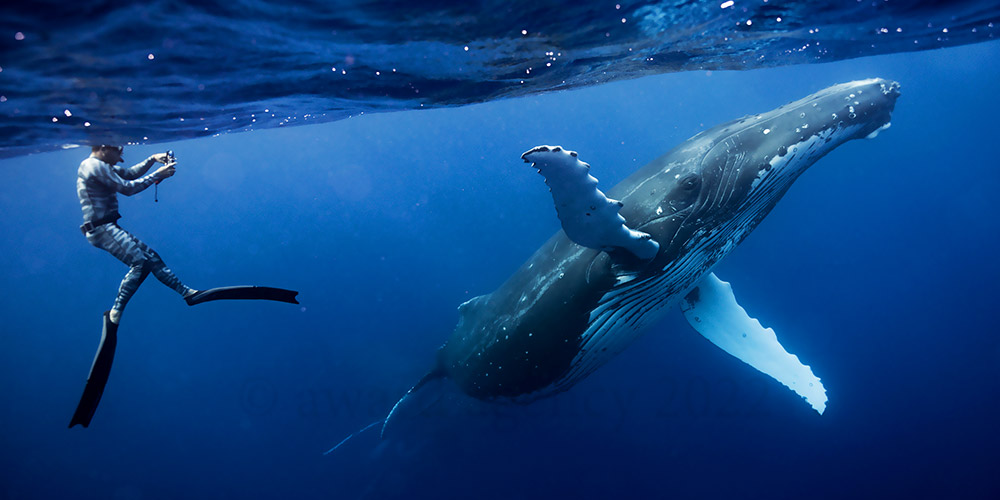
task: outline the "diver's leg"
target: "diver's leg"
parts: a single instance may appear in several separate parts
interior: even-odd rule
[[[113,323],[117,324],[121,314],[128,302],[148,275],[150,271],[147,263],[132,266],[121,282],[117,296],[110,312],[110,318]]]
[[[153,272],[158,279],[182,295],[189,295],[195,291],[183,285],[180,281],[163,263],[158,254],[133,235],[114,224],[110,224],[100,227],[88,236],[88,240],[94,245],[107,251],[131,267],[119,289],[119,293],[112,308],[110,317],[116,324],[125,306],[149,272]]]
[[[158,254],[146,244],[126,231],[119,229],[122,234],[121,238],[124,247],[135,248],[129,253],[140,257],[148,274],[150,271],[159,281],[183,296],[189,295],[195,291],[184,285],[177,277],[165,264]]]
[[[197,291],[183,284],[177,277],[165,264],[158,254],[153,250],[144,244],[142,244],[145,248],[148,259],[149,269],[160,282],[179,293],[183,297],[187,297]]]
[[[262,286],[240,286],[222,287],[199,291],[184,285],[165,264],[156,252],[137,238],[116,226],[110,225],[98,229],[95,233],[99,231],[108,233],[100,238],[87,234],[92,244],[108,251],[130,266],[139,266],[140,271],[137,276],[144,279],[149,271],[160,281],[180,294],[190,306],[216,300],[270,300],[298,304],[296,291]],[[131,270],[124,281],[116,304],[111,313],[111,317],[115,323],[125,305],[142,280],[129,279],[134,274]]]
[[[114,303],[109,313],[109,317],[112,322],[117,325],[124,307],[148,274],[148,270],[144,270],[146,258],[139,247],[135,243],[135,238],[115,224],[106,224],[87,234],[87,239],[91,244],[108,252],[131,268],[123,279]]]

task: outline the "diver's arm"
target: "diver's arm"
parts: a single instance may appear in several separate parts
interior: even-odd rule
[[[134,180],[139,178],[146,173],[149,169],[156,161],[155,156],[150,156],[149,158],[129,168],[125,168],[117,165],[111,167],[115,173],[123,179],[128,180]]]
[[[107,186],[115,191],[128,196],[135,194],[144,190],[158,181],[170,176],[163,174],[162,169],[158,169],[156,172],[145,175],[137,179],[125,179],[121,176],[110,166],[106,163],[102,162],[98,162],[99,164],[95,171],[95,175],[101,183]],[[148,170],[149,166],[146,166],[144,171]]]

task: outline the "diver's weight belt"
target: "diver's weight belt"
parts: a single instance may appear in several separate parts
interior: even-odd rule
[[[86,222],[79,227],[84,235],[102,225],[110,223],[114,223],[121,218],[121,215],[116,211],[101,218],[91,221]]]

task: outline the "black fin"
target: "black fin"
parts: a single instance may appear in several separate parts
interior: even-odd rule
[[[103,327],[101,341],[90,370],[85,388],[76,410],[68,427],[72,428],[76,424],[88,427],[98,406],[104,391],[109,376],[113,361],[117,342],[117,333],[118,325],[110,320],[109,312],[105,312],[103,318]]]
[[[185,298],[186,303],[191,306],[205,302],[217,300],[270,300],[296,304],[300,303],[296,300],[297,291],[261,286],[228,286],[199,291]]]

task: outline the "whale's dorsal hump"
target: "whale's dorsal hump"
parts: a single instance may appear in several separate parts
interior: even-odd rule
[[[627,228],[625,219],[618,213],[623,203],[608,198],[597,188],[598,180],[589,174],[590,166],[579,160],[576,152],[566,150],[558,146],[541,145],[526,152],[520,157],[527,163],[532,164],[544,178],[552,194],[556,210],[564,231],[571,241],[586,247],[608,251],[623,249],[643,260],[649,260],[656,256],[659,245],[649,234]]]

